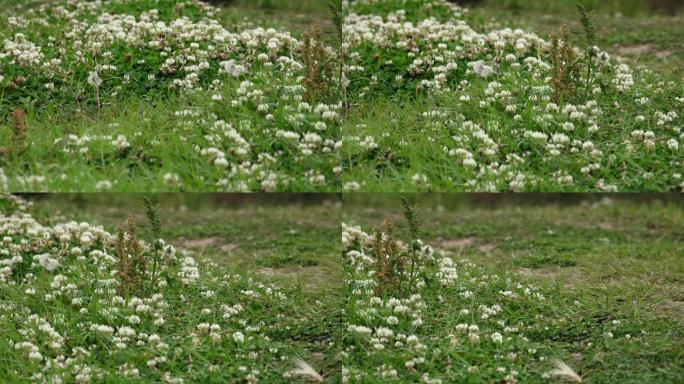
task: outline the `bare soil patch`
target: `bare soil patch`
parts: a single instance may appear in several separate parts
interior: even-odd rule
[[[480,239],[476,237],[467,237],[465,238],[449,240],[442,240],[439,242],[440,248],[447,250],[462,250],[468,248],[474,248],[478,251],[483,253],[487,253],[495,249],[497,245],[486,243],[479,244]]]
[[[518,268],[513,271],[523,276],[547,279],[560,282],[567,288],[573,288],[582,282],[581,271],[575,267],[557,267],[553,268],[538,268],[534,269],[528,268]]]
[[[216,237],[203,237],[205,238],[188,239],[184,238],[180,239],[180,244],[185,248],[193,249],[194,250],[212,248],[216,248],[223,252],[229,252],[237,248],[239,245],[232,243],[224,243],[220,238]]]
[[[668,300],[664,300],[656,305],[655,308],[658,313],[668,317],[680,319],[684,319],[684,301],[674,300]]]
[[[473,237],[468,237],[466,238],[450,240],[444,240],[440,242],[441,247],[448,249],[460,249],[467,248],[473,246],[477,242],[477,238]]]
[[[495,249],[496,249],[496,245],[492,244],[482,244],[477,247],[478,251],[482,252],[483,253],[487,253]]]
[[[615,52],[619,55],[627,55],[629,56],[646,54],[651,52],[655,50],[655,46],[652,44],[639,44],[641,45],[625,46],[615,46]]]
[[[285,279],[298,282],[303,282],[305,287],[310,288],[317,288],[323,285],[329,274],[319,266],[309,266],[305,267],[301,266],[292,266],[294,267],[273,268],[263,267],[258,270],[259,273],[267,276]]]
[[[614,51],[617,55],[622,56],[632,56],[653,55],[658,58],[663,59],[671,56],[675,53],[670,50],[660,50],[653,44],[647,43],[649,44],[643,44],[626,46],[622,46],[618,45],[614,46]]]

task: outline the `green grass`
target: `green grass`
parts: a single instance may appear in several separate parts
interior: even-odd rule
[[[418,1],[387,1],[377,3],[354,1],[348,9],[347,40],[350,47],[346,57],[350,82],[345,94],[350,106],[344,125],[343,180],[344,190],[374,192],[419,191],[527,191],[531,192],[672,191],[681,190],[681,175],[677,170],[682,163],[681,136],[683,82],[678,70],[683,62],[681,17],[636,13],[634,17],[616,16],[605,9],[596,15],[597,34],[593,42],[610,55],[610,62],[604,65],[586,59],[587,42],[575,10],[568,9],[569,2],[546,2],[539,9],[520,2],[514,13],[494,2],[469,10],[451,9],[441,0],[430,1],[431,8]],[[552,87],[553,70],[549,41],[563,23],[570,27],[570,41],[577,49],[578,73],[565,76],[569,88]],[[417,24],[432,17],[433,31],[399,30],[390,12],[405,11],[397,20]],[[629,63],[634,85],[618,88],[619,63]],[[484,78],[470,67],[479,60],[494,71]],[[368,24],[369,14],[384,17],[385,24]],[[543,64],[525,64],[527,57],[538,58]],[[576,107],[586,115],[570,116]],[[639,134],[647,132],[651,138],[644,141]]]
[[[307,204],[306,198],[295,194],[285,196],[178,194],[151,194],[152,199],[158,202],[163,215],[162,236],[169,243],[196,253],[203,258],[235,271],[241,270],[262,273],[275,278],[290,277],[283,282],[319,289],[334,289],[341,276],[341,271],[337,258],[338,246],[330,239],[336,239],[339,233],[339,205],[334,195],[323,195]],[[141,206],[143,194],[67,194],[63,195],[49,195],[34,202],[35,216],[50,224],[71,220],[98,223],[111,232],[124,225],[130,216],[137,222],[144,223],[145,219]]]
[[[99,261],[92,251],[101,250],[116,258],[115,244],[102,235],[95,235],[96,241],[90,245],[77,233],[69,239],[42,241],[31,230],[50,231],[67,222],[80,223],[80,232],[98,233],[97,224],[114,234],[131,216],[137,222],[139,237],[149,240],[149,227],[143,214],[141,195],[99,195],[54,195],[31,197],[32,207],[2,199],[2,233],[6,250],[8,235],[17,246],[12,252],[20,252],[25,262],[12,264],[2,273],[0,295],[2,338],[0,342],[0,375],[8,382],[29,382],[60,378],[66,382],[76,380],[78,374],[90,375],[93,380],[113,382],[148,382],[181,378],[188,382],[229,382],[251,380],[274,382],[300,381],[300,376],[289,373],[295,369],[295,357],[307,361],[328,379],[337,375],[339,367],[335,357],[340,303],[339,287],[341,272],[339,262],[339,215],[339,204],[333,197],[308,203],[300,198],[290,202],[284,197],[215,196],[212,204],[208,195],[151,195],[152,200],[159,202],[163,240],[176,248],[176,256],[163,256],[156,281],[166,283],[151,285],[151,267],[149,263],[143,291],[132,285],[123,296],[128,303],[135,295],[154,307],[149,314],[135,310],[135,306],[111,304],[121,282],[115,274],[117,262]],[[197,261],[198,279],[185,283],[180,282],[181,260],[191,256]],[[47,253],[61,264],[49,272],[30,260],[39,253]],[[30,342],[41,352],[42,360],[27,359],[31,347],[16,347],[22,341]],[[30,219],[24,219],[24,229],[16,225],[21,212],[29,212],[43,227],[36,227]],[[117,338],[115,332],[128,325],[140,336]],[[91,323],[114,327],[114,336],[91,329]],[[59,337],[37,330],[44,321],[50,324]],[[42,369],[60,355],[69,359],[65,364]],[[58,274],[66,277],[61,289],[49,286]],[[158,294],[168,307],[147,302],[153,294]],[[72,248],[80,246],[87,257],[78,261]],[[202,324],[217,324],[221,329],[202,331]],[[107,278],[113,279],[113,288],[99,289]],[[146,339],[156,333],[165,347]],[[140,315],[140,325],[127,319],[134,314]],[[145,257],[153,260],[152,250],[144,248]],[[231,316],[224,305],[239,309]],[[244,342],[235,338],[236,331],[244,334]],[[124,372],[137,369],[137,375],[126,376]],[[59,342],[51,347],[42,344],[51,340]],[[157,358],[157,366],[147,365]],[[71,301],[80,297],[80,305]],[[161,316],[163,324],[154,323]],[[31,287],[35,294],[25,293]]]
[[[520,12],[529,12],[529,11],[561,14],[567,12],[574,12],[578,3],[583,5],[588,8],[599,12],[608,14],[613,13],[619,13],[628,16],[647,16],[660,13],[668,15],[681,13],[681,5],[675,0],[652,0],[648,1],[638,0],[610,0],[606,1],[596,0],[559,0],[551,2],[540,2],[532,0],[487,0],[485,5],[491,8],[503,8],[509,11]]]
[[[7,8],[0,17],[0,39],[11,41],[0,59],[0,143],[3,153],[0,165],[7,189],[15,192],[170,191],[340,191],[337,144],[341,138],[339,109],[332,69],[322,69],[336,54],[326,11],[310,2],[259,4],[236,4],[219,9],[200,2],[119,0],[87,8],[71,2],[34,3]],[[303,40],[314,24],[322,24],[321,43],[325,51],[314,65],[305,67]],[[16,124],[11,116],[18,109],[25,111],[25,124]],[[317,76],[311,87],[304,87],[302,78]],[[89,80],[96,71],[102,85]],[[114,14],[104,22],[97,17]]]
[[[652,196],[633,199],[623,196],[568,197],[536,195],[521,198],[501,196],[453,195],[409,195],[417,204],[421,228],[419,237],[439,255],[453,258],[459,278],[453,285],[442,286],[434,281],[437,265],[425,260],[424,278],[427,285],[410,291],[419,294],[426,305],[419,313],[424,325],[412,327],[401,321],[396,327],[388,326],[396,333],[415,334],[427,348],[422,352],[403,346],[392,346],[391,337],[384,350],[376,350],[364,336],[349,336],[345,349],[349,354],[345,365],[368,382],[380,381],[378,372],[395,368],[401,379],[415,381],[424,375],[447,382],[502,381],[514,369],[520,382],[549,382],[543,376],[553,368],[550,359],[559,358],[577,371],[586,382],[680,382],[684,377],[682,348],[684,285],[682,263],[682,234],[683,200],[678,196]],[[381,218],[390,217],[396,225],[395,236],[405,242],[409,240],[397,194],[371,196],[345,196],[343,216],[345,223],[359,225],[368,232],[381,226]],[[378,315],[362,317],[368,296],[362,293],[352,296],[347,317],[351,324],[388,327],[382,319],[389,315],[381,309]],[[480,344],[474,343],[454,328],[458,323],[479,324]],[[520,295],[515,299],[504,298],[500,292],[507,290],[519,293],[531,283],[545,300]],[[491,319],[480,319],[478,305],[502,306],[502,313]],[[347,257],[347,280],[352,287],[364,272]],[[487,336],[496,331],[512,338],[500,344],[492,343]],[[425,357],[425,362],[407,370],[403,363],[417,356]],[[502,328],[516,325],[520,332],[504,333]],[[459,295],[468,289],[474,294],[466,301]],[[374,252],[369,245],[363,247],[367,255],[374,257]],[[518,354],[513,360],[502,357],[511,352]],[[347,251],[358,246],[344,245]],[[470,314],[461,313],[461,309],[470,309]],[[392,367],[379,368],[382,363]]]
[[[598,29],[597,42],[600,47],[614,55],[618,55],[633,67],[651,69],[663,78],[682,81],[682,77],[678,70],[684,63],[684,46],[681,42],[684,35],[684,28],[680,27],[682,20],[681,10],[674,14],[666,12],[653,12],[646,9],[642,1],[632,4],[601,2],[604,7],[588,4],[589,9],[595,9],[596,23]],[[473,22],[478,28],[487,29],[508,26],[536,32],[545,38],[557,31],[560,25],[567,24],[574,32],[581,29],[576,16],[577,12],[576,1],[555,1],[553,2],[534,2],[526,3],[512,12],[510,8],[500,8],[496,2],[490,2],[487,6],[472,8],[471,15]],[[579,43],[579,33],[575,37]]]
[[[679,195],[517,195],[511,196],[440,194],[407,196],[417,203],[420,242],[413,239],[405,223],[397,194],[345,195],[342,207],[335,196],[271,195],[202,195],[182,194],[150,195],[160,208],[162,238],[176,249],[175,256],[163,258],[161,280],[167,284],[143,285],[142,299],[160,292],[171,307],[157,309],[132,326],[137,332],[156,333],[170,346],[167,354],[146,343],[138,345],[90,330],[90,323],[109,325],[117,329],[127,324],[133,311],[129,306],[107,306],[113,292],[95,290],[109,277],[114,291],[121,283],[112,270],[117,264],[116,242],[102,232],[114,233],[130,216],[138,225],[138,237],[151,242],[147,222],[141,207],[142,195],[28,195],[31,206],[7,198],[0,200],[3,239],[3,262],[0,322],[8,334],[0,344],[0,372],[14,382],[27,382],[47,362],[27,359],[32,346],[16,347],[19,341],[30,341],[45,359],[76,355],[75,347],[87,348],[89,354],[78,361],[93,374],[115,381],[126,363],[139,370],[139,381],[161,380],[166,373],[192,381],[240,381],[256,368],[258,378],[272,382],[292,382],[293,358],[299,357],[312,364],[330,382],[370,383],[394,381],[473,382],[493,381],[546,382],[555,357],[567,363],[587,382],[679,382],[684,376],[681,346],[684,320],[684,268],[681,262],[684,203]],[[369,235],[387,216],[395,223],[394,237],[403,243],[377,248]],[[391,268],[385,273],[392,278],[381,284],[377,273],[377,249],[390,249],[390,260],[404,260],[403,273]],[[198,261],[199,280],[181,285],[178,262],[188,256]],[[45,377],[72,378],[83,369],[70,365],[42,370]],[[57,338],[37,329],[44,318],[65,339],[52,349],[45,345]],[[55,271],[44,270],[33,257],[46,253],[61,262]],[[196,328],[201,323],[219,324],[221,340],[214,341]],[[221,305],[242,304],[244,311],[225,319]],[[62,289],[49,287],[59,273],[75,286]],[[146,366],[155,355],[168,357],[156,370]],[[232,337],[237,330],[253,339],[237,344]],[[106,262],[92,250],[104,250],[113,258]],[[404,311],[386,307],[398,300],[408,308]],[[91,255],[79,261],[75,246]],[[217,293],[208,299],[200,294],[210,289]],[[85,231],[95,234],[95,242],[87,241]],[[116,342],[128,343],[125,350],[115,349]],[[70,231],[62,231],[59,223],[70,223]],[[30,321],[26,309],[41,317]],[[417,244],[415,255],[405,244]],[[143,253],[152,260],[152,250],[144,248]],[[153,324],[160,315],[166,324]],[[340,246],[340,217],[344,223]]]
[[[349,1],[342,47],[326,1],[223,1],[220,8],[168,0],[156,2],[115,0],[89,10],[64,2],[27,1],[8,5],[0,19],[0,37],[20,46],[0,58],[0,109],[1,187],[10,191],[152,191],[263,191],[267,192],[412,191],[631,191],[677,191],[682,189],[682,123],[684,44],[681,11],[668,13],[648,4],[668,1],[581,1],[595,11],[596,44],[611,60],[591,60],[574,1],[539,2],[519,0],[486,1],[471,9],[452,8],[446,1]],[[573,62],[578,70],[564,77],[562,87],[550,87],[553,72],[549,43],[562,24],[570,26],[570,42],[578,51]],[[301,46],[309,30],[320,23],[327,52],[308,68]],[[416,24],[432,19],[432,38],[423,31],[397,30],[395,19]],[[140,21],[148,18],[174,24],[177,31],[158,32]],[[10,115],[19,108],[27,111],[26,124],[14,124]],[[493,73],[482,78],[470,66],[492,66]],[[232,76],[228,59],[246,67],[246,72]],[[115,18],[125,14],[139,18],[123,28]],[[97,67],[103,83],[97,88],[87,81]],[[366,25],[368,15],[385,16],[385,24]],[[74,20],[66,20],[59,7],[66,5]],[[278,30],[274,41],[259,28]],[[81,48],[65,44],[80,35]],[[340,78],[339,66],[347,64],[345,78]],[[108,12],[118,16],[95,22]],[[194,31],[183,38],[179,29]],[[342,94],[337,88],[349,80]],[[84,29],[73,29],[77,20]],[[242,32],[260,35],[251,39]]]

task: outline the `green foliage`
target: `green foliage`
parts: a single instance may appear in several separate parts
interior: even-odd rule
[[[22,156],[2,156],[2,166],[9,191],[103,191],[331,191],[340,189],[336,144],[341,137],[337,99],[338,69],[335,50],[328,47],[328,32],[320,29],[302,42],[299,30],[290,34],[278,20],[261,21],[251,7],[214,8],[205,2],[165,0],[159,2],[118,0],[87,5],[61,0],[23,8],[15,15],[1,14],[7,25],[0,29],[0,37],[7,41],[0,60],[0,147]],[[24,127],[31,127],[31,146],[19,146],[18,126],[8,114],[20,108],[24,110]],[[301,88],[303,76],[308,87]]]
[[[581,376],[584,382],[645,381],[676,383],[683,377],[682,356],[670,353],[682,343],[682,311],[671,299],[684,293],[681,278],[681,220],[684,215],[682,200],[679,196],[551,197],[553,201],[543,203],[544,196],[484,195],[413,195],[423,220],[421,236],[427,245],[435,245],[434,259],[425,258],[420,270],[434,279],[411,287],[412,301],[402,296],[373,296],[366,291],[368,269],[377,254],[362,241],[345,243],[345,271],[349,290],[346,317],[351,327],[345,340],[345,364],[352,382],[370,382],[386,380],[387,375],[396,375],[398,381],[420,381],[427,377],[449,382],[511,381],[510,373],[520,382],[539,383],[564,379],[550,374],[554,357],[565,362]],[[362,239],[361,228],[373,228],[378,217],[401,215],[396,195],[377,195],[370,197],[358,195],[346,198],[344,221],[361,227],[343,226],[343,239]],[[411,342],[395,342],[398,334],[413,338]],[[502,308],[497,315],[487,311],[496,304]],[[493,340],[495,331],[504,337],[500,344]],[[409,309],[394,310],[398,300]],[[649,354],[643,354],[643,343],[649,344]],[[496,331],[498,327],[509,327],[507,332]],[[443,257],[454,260],[444,264]]]
[[[595,0],[580,0],[579,4],[585,8],[599,11],[608,14],[621,13],[628,16],[641,16],[656,13],[673,14],[681,11],[681,4],[676,0]],[[545,2],[532,0],[486,0],[486,6],[494,8],[503,8],[518,12],[539,12],[560,14],[571,12],[578,4],[578,0],[557,0]]]
[[[151,240],[155,247],[159,247],[158,240],[161,239],[161,222],[159,212],[159,206],[155,206],[147,196],[143,200],[144,205],[145,215],[148,221],[149,229],[152,235]]]
[[[598,28],[608,20],[612,29],[632,27],[603,15],[599,24],[588,7],[581,7],[578,21],[559,14],[547,22],[531,13],[511,16],[486,5],[466,12],[443,1],[435,0],[419,5],[413,2],[352,2],[347,10],[347,54],[349,110],[343,129],[343,188],[347,191],[384,192],[415,191],[468,192],[512,192],[677,191],[682,189],[681,175],[670,166],[684,162],[679,128],[681,124],[682,82],[672,73],[680,59],[672,59],[666,71],[652,72],[653,54],[643,54],[649,68],[639,66],[639,60],[625,62],[611,56],[615,45],[625,45],[614,32]],[[660,49],[669,55],[679,38],[676,27],[668,35],[673,40]],[[661,20],[654,17],[649,27],[639,28],[634,35],[647,34]],[[561,24],[571,25],[547,39],[547,33]],[[421,21],[432,26],[429,33],[402,23],[418,26]],[[630,44],[643,44],[660,38],[639,39]],[[434,16],[435,9],[448,10],[445,15]],[[671,30],[677,19],[664,19]],[[606,52],[594,47],[599,43]]]
[[[302,378],[293,372],[296,358],[304,359],[331,381],[340,371],[334,344],[340,330],[337,295],[320,295],[340,282],[326,275],[316,279],[302,273],[303,285],[294,274],[268,276],[259,265],[244,262],[266,254],[259,248],[268,241],[268,256],[293,255],[289,265],[306,264],[299,247],[307,244],[316,255],[319,268],[328,268],[339,253],[339,226],[328,223],[331,207],[314,206],[307,208],[289,206],[224,208],[205,206],[190,212],[178,209],[166,199],[182,199],[179,194],[152,197],[161,202],[165,218],[173,217],[176,228],[164,226],[160,230],[167,242],[160,260],[157,284],[150,288],[152,271],[137,264],[151,259],[152,243],[138,240],[133,221],[118,236],[84,220],[95,220],[108,226],[131,213],[141,217],[139,196],[117,195],[103,203],[97,195],[70,196],[52,195],[37,198],[36,206],[31,208],[23,201],[0,199],[0,234],[7,246],[9,237],[14,245],[12,255],[0,255],[4,268],[0,278],[0,328],[4,329],[0,343],[0,378],[13,383],[35,382],[38,375],[47,380],[70,382],[90,378],[110,382],[159,382],[179,379],[211,383],[252,381],[256,379],[272,383],[289,383]],[[183,241],[213,230],[232,234],[230,240],[240,242],[240,249],[229,255],[217,248],[199,251]],[[306,231],[308,243],[286,244],[287,233]],[[46,239],[37,232],[58,233],[61,228],[75,226],[76,230]],[[38,263],[39,258],[54,259],[58,264],[50,270]],[[22,254],[25,264],[6,263],[17,255]],[[263,244],[256,242],[254,228],[261,228]],[[18,213],[3,209],[7,205],[23,205]],[[324,218],[309,224],[312,215]],[[320,231],[321,224],[330,228],[326,231]],[[81,237],[78,230],[93,237]],[[54,364],[66,358],[65,364]]]

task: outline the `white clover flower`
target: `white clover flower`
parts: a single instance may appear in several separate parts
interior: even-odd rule
[[[468,64],[479,77],[486,78],[490,76],[494,73],[494,69],[492,66],[486,65],[484,61],[480,60]]]
[[[170,186],[174,186],[180,183],[180,179],[179,175],[171,172],[168,172],[163,175],[162,179],[165,184]]]
[[[87,80],[88,84],[94,87],[99,88],[102,84],[102,80],[99,75],[97,71],[93,71],[89,73],[89,76]]]
[[[112,188],[113,187],[113,183],[111,181],[107,180],[101,180],[96,183],[95,188],[99,190],[108,190]]]
[[[217,157],[213,162],[214,166],[221,168],[225,168],[228,167],[229,163],[227,159],[226,158],[221,156],[222,157]]]
[[[477,162],[471,157],[470,157],[463,160],[463,166],[467,168],[474,168],[477,166]]]
[[[368,151],[378,148],[378,146],[375,142],[373,137],[371,136],[366,136],[363,141],[360,142],[360,147]]]
[[[33,257],[35,261],[49,272],[51,272],[58,268],[60,264],[59,260],[52,258],[50,254],[40,254]]]
[[[667,147],[672,150],[676,152],[679,148],[679,144],[677,140],[675,139],[669,139],[667,143]]]
[[[414,174],[411,179],[414,186],[419,187],[427,184],[427,176],[423,174]]]
[[[237,64],[235,60],[227,60],[229,61],[224,61],[220,63],[220,68],[221,73],[225,73],[230,75],[233,77],[238,77],[247,72],[247,70],[244,66]]]
[[[352,192],[357,191],[361,188],[361,184],[357,182],[353,181],[349,181],[351,182],[346,182],[343,187],[343,190],[346,192]]]
[[[130,147],[130,143],[127,140],[125,135],[118,135],[116,139],[112,141],[112,145],[118,149],[118,150],[122,150],[126,148]]]

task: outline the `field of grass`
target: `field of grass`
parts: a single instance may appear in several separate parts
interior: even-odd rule
[[[312,2],[234,2],[224,7],[214,7],[204,2],[184,0],[87,2],[60,1],[12,3],[0,13],[0,38],[4,41],[0,56],[0,188],[15,192],[46,191],[128,191],[339,191],[340,103],[337,96],[339,70],[335,69],[337,51],[326,11]]]
[[[162,243],[158,243],[142,207],[142,195],[54,195],[26,197],[32,206],[6,198],[1,201],[0,232],[2,239],[0,262],[0,376],[3,382],[169,382],[246,383],[308,381],[298,373],[297,358],[309,363],[326,379],[339,375],[336,353],[342,297],[337,293],[342,282],[339,258],[339,202],[333,197],[309,203],[300,198],[289,202],[283,197],[170,195],[152,197],[159,204]],[[129,254],[128,264],[121,262],[120,254]],[[127,224],[127,217],[132,217],[136,230]],[[123,242],[116,232],[123,226]]]
[[[566,24],[573,30],[578,32],[581,28],[576,16],[578,2],[591,9],[596,10],[597,44],[611,54],[620,56],[626,62],[635,67],[643,67],[653,70],[665,79],[682,80],[682,75],[679,70],[684,64],[684,28],[682,27],[684,4],[678,1],[661,0],[609,1],[581,1],[563,0],[548,2],[517,0],[490,0],[486,6],[473,8],[471,14],[474,23],[480,28],[490,28],[506,26],[534,31],[544,36],[556,32],[560,25]]]
[[[395,376],[401,381],[452,382],[524,382],[574,381],[572,374],[555,377],[553,358],[568,364],[584,382],[603,383],[676,383],[684,380],[684,249],[681,223],[684,218],[684,200],[678,196],[656,196],[636,198],[612,196],[565,196],[407,195],[417,202],[420,243],[416,243],[404,218],[398,194],[367,196],[345,196],[343,242],[346,276],[349,287],[348,322],[353,325],[344,343],[346,374],[356,382],[379,382]],[[382,237],[379,248],[372,232],[377,229],[388,233],[383,217],[393,221],[393,235]],[[382,270],[384,279],[369,279],[368,270]],[[387,257],[382,269],[377,259],[378,249]],[[409,308],[398,312],[396,299]],[[392,236],[404,244],[390,246]],[[419,244],[413,254],[408,244]],[[409,271],[416,271],[411,285]]]
[[[349,2],[346,11],[344,56],[349,84],[345,91],[349,110],[343,125],[343,190],[385,192],[410,191],[579,191],[678,191],[682,189],[682,112],[684,105],[684,80],[679,70],[684,62],[682,17],[648,12],[628,2],[601,2],[600,12],[582,24],[574,2],[492,1],[471,9],[459,8],[442,0],[377,2],[358,0]]]
[[[337,257],[339,246],[334,242],[339,236],[341,208],[336,195],[302,196],[295,194],[277,195],[167,194],[153,195],[158,201],[163,215],[162,236],[169,244],[197,253],[203,258],[236,271],[240,270],[263,273],[277,279],[281,276],[290,277],[287,282],[323,289],[334,288],[334,282],[341,279],[341,269]],[[33,209],[44,224],[72,221],[98,223],[113,234],[131,216],[136,222],[145,223],[145,217],[142,208],[143,194],[67,194],[41,196],[34,200]]]
[[[684,197],[673,194],[607,194],[602,192],[684,192],[684,2],[671,0],[0,0],[0,382],[14,383],[390,383],[683,383],[684,367]],[[471,194],[462,192],[554,192],[550,194]]]
[[[161,228],[158,233],[142,206],[143,195],[84,195],[26,195],[27,202],[4,197],[0,219],[0,326],[4,331],[0,347],[0,375],[11,382],[78,380],[201,382],[303,382],[314,381],[360,383],[391,382],[545,382],[578,379],[569,372],[557,378],[558,361],[566,363],[584,382],[675,383],[683,379],[684,291],[683,235],[684,201],[680,196],[478,195],[411,195],[416,226],[407,225],[398,195],[346,195],[342,206],[338,197],[291,195],[150,195],[158,205]],[[297,357],[311,364],[317,373],[303,376],[297,372]]]
[[[15,192],[44,191],[144,191],[319,192],[362,191],[680,191],[683,187],[682,123],[684,46],[681,10],[669,0],[580,2],[597,13],[581,22],[574,1],[488,0],[464,9],[445,0],[332,1],[332,8],[343,10],[338,24],[327,1],[235,0],[205,2],[186,0],[86,2],[26,0],[8,3],[0,15],[0,155],[0,189]]]
[[[577,4],[581,4],[586,7],[597,11],[604,14],[617,14],[631,17],[650,16],[657,14],[674,16],[682,13],[682,4],[677,0],[562,0],[558,0],[551,2],[542,2],[531,0],[487,0],[483,2],[490,9],[498,8],[518,12],[531,12],[554,13],[561,14],[576,11]]]

